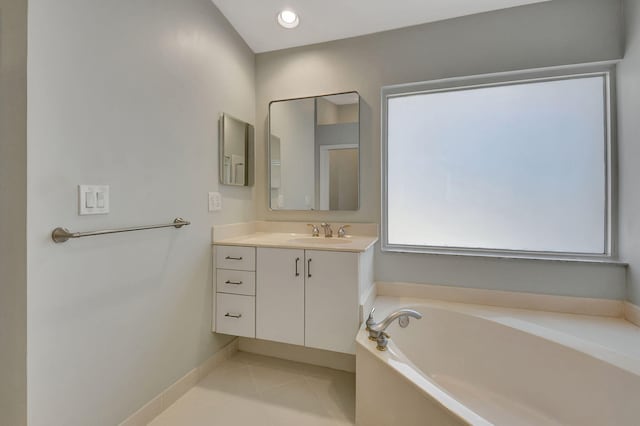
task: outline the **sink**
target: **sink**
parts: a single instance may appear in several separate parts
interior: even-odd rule
[[[313,237],[302,237],[300,238],[296,238],[288,240],[289,242],[293,243],[308,244],[329,245],[348,244],[352,243],[352,240],[345,238],[335,238]]]

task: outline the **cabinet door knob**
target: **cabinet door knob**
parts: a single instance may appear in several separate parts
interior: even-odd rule
[[[307,262],[308,263],[307,268],[307,275],[309,278],[312,277],[310,266],[312,259],[308,259]]]
[[[298,256],[295,261],[295,275],[296,277],[300,275],[298,268],[298,266],[300,259]]]

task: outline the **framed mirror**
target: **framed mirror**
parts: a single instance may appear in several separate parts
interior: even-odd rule
[[[224,113],[220,115],[219,124],[219,165],[220,183],[226,185],[245,186],[249,186],[253,184],[253,177],[254,169],[253,165],[254,127],[245,122]]]
[[[360,96],[356,91],[322,96],[272,101],[269,107],[269,207],[273,210],[359,210],[360,150]]]

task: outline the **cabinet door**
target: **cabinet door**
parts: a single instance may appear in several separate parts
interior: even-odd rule
[[[256,295],[256,338],[300,345],[304,345],[304,251],[292,249],[258,248],[257,252]]]
[[[358,253],[305,250],[305,346],[347,353],[355,353],[355,337],[359,326],[358,317]]]

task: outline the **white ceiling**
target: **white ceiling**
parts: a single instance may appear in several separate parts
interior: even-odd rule
[[[351,37],[478,13],[539,2],[548,0],[212,0],[244,39],[253,51],[257,53]],[[293,10],[299,15],[300,25],[295,29],[283,29],[276,22],[277,13],[286,8]]]

